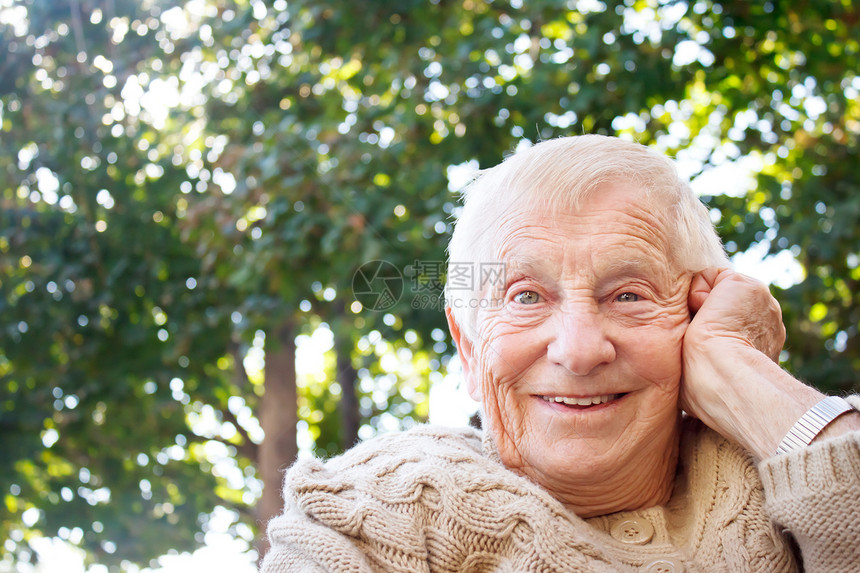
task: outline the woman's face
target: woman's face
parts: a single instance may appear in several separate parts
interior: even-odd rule
[[[479,311],[475,339],[457,341],[471,396],[483,403],[486,422],[505,465],[539,483],[583,517],[665,502],[676,462],[682,339],[689,320],[687,297],[691,277],[670,259],[668,238],[656,208],[633,202],[629,183],[606,184],[574,213],[535,211],[510,216],[497,234],[496,252],[505,266],[505,278],[484,296],[498,303]]]

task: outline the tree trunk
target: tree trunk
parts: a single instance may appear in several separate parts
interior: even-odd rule
[[[295,460],[297,453],[296,429],[298,420],[295,357],[295,337],[292,326],[288,321],[276,330],[267,333],[265,347],[264,394],[261,400],[259,419],[265,436],[260,446],[258,470],[263,482],[263,494],[257,505],[257,517],[260,530],[257,545],[260,561],[269,547],[265,532],[268,521],[279,514],[283,509],[282,490],[283,471]]]
[[[358,432],[361,420],[357,392],[357,373],[352,364],[352,343],[349,335],[336,335],[335,342],[337,379],[342,391],[340,405],[342,425],[341,446],[345,450],[353,446],[358,439]]]

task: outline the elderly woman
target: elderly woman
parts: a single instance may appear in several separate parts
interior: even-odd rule
[[[329,461],[298,462],[285,476],[285,513],[269,524],[270,549],[261,568],[274,572],[510,572],[627,571],[860,571],[860,446],[860,399],[827,398],[789,375],[775,363],[785,337],[778,306],[764,286],[732,271],[706,211],[667,159],[642,146],[603,136],[581,136],[541,142],[483,173],[466,191],[463,209],[450,244],[450,260],[458,264],[503,263],[504,273],[477,276],[472,289],[447,288],[447,315],[470,395],[482,403],[482,430],[425,426],[372,439]]]

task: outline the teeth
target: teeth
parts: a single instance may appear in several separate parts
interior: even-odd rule
[[[543,399],[549,402],[563,403],[569,405],[589,406],[591,405],[602,404],[614,399],[619,395],[615,394],[606,394],[608,395],[603,395],[581,398],[554,396],[542,396]]]

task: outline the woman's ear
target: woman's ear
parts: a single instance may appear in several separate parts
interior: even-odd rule
[[[474,400],[481,402],[481,393],[477,370],[474,366],[473,361],[472,344],[461,330],[455,319],[451,307],[446,307],[445,312],[450,332],[456,345],[469,395]]]

